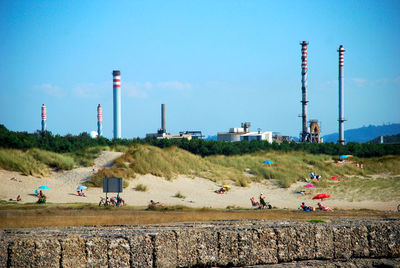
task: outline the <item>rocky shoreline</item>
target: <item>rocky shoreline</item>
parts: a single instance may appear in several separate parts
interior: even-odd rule
[[[232,220],[196,223],[182,223],[163,225],[103,226],[30,228],[20,229],[0,229],[0,267],[170,267],[214,266],[221,267],[233,266],[266,267],[326,267],[338,265],[352,266],[363,266],[384,265],[395,267],[400,267],[400,218],[380,219],[335,219],[324,222],[313,223],[304,221]]]

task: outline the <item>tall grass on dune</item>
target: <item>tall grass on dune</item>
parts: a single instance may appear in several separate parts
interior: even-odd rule
[[[299,180],[303,180],[308,177],[311,171],[322,176],[324,179],[332,176],[343,176],[347,175],[366,176],[370,174],[376,174],[386,172],[393,174],[400,174],[400,156],[386,156],[378,158],[356,158],[348,160],[343,164],[336,165],[333,156],[319,154],[319,155],[299,151],[297,152],[290,152],[268,151],[238,156],[212,156],[204,158],[211,162],[221,166],[232,167],[240,171],[246,171],[252,175],[252,181],[261,181],[265,179],[271,180],[283,187],[288,187]],[[266,160],[273,160],[275,164],[262,164]],[[363,163],[364,168],[362,169],[356,166],[356,163]]]
[[[4,169],[14,171],[18,171],[26,175],[40,176],[44,176],[48,174],[48,167],[43,163],[37,160],[32,156],[19,150],[9,149],[0,149],[0,167]]]
[[[74,168],[75,164],[74,160],[72,157],[48,151],[46,151],[38,149],[30,149],[32,150],[28,150],[28,154],[30,155],[37,160],[49,166],[50,167],[55,168],[58,170],[70,170]]]
[[[400,176],[393,176],[381,177],[377,176],[371,177],[345,177],[341,182],[331,181],[326,181],[318,186],[318,188],[328,191],[334,198],[352,201],[359,201],[372,200],[387,201],[400,200]]]
[[[355,158],[340,165],[336,165],[333,156],[312,154],[300,151],[290,152],[266,151],[242,155],[229,156],[217,155],[205,157],[199,156],[173,146],[163,149],[149,145],[134,144],[122,156],[115,161],[113,168],[106,169],[94,177],[97,186],[101,186],[101,176],[121,176],[128,179],[135,178],[135,174],[150,174],[171,180],[178,175],[198,176],[217,182],[224,182],[233,181],[239,186],[246,186],[252,181],[261,182],[267,180],[283,187],[288,187],[292,184],[308,177],[311,171],[320,175],[324,178],[349,175],[364,176],[385,172],[391,172],[395,174],[400,174],[400,156],[387,156],[379,158],[361,159]],[[268,165],[262,163],[266,160],[273,160],[274,164]],[[364,169],[356,167],[355,162],[364,164]]]
[[[273,151],[269,151],[267,152],[261,152],[239,156],[211,156],[206,158],[210,161],[222,166],[231,167],[243,172],[246,170],[252,175],[252,181],[261,181],[265,179],[273,181],[283,187],[288,187],[293,183],[299,180],[306,178],[307,174],[315,169],[315,165],[310,164],[310,162],[322,164],[324,161],[328,161],[330,159],[328,156],[307,154],[302,152],[288,152],[288,153]],[[266,160],[273,160],[275,164],[262,164]],[[323,168],[321,168],[321,172],[318,174],[324,173]]]
[[[73,158],[75,162],[78,166],[82,166],[86,167],[90,166],[94,164],[94,159],[98,157],[101,153],[103,151],[109,149],[109,147],[107,146],[94,146],[96,147],[92,147],[78,151],[65,154]]]
[[[220,182],[231,180],[242,186],[246,186],[249,181],[243,172],[231,167],[220,166],[211,162],[206,159],[174,146],[163,149],[148,145],[135,144],[119,158],[115,160],[113,168],[108,168],[101,172],[104,174],[97,174],[86,184],[92,186],[101,186],[102,177],[106,174],[109,176],[122,176],[127,179],[131,178],[135,178],[135,174],[150,174],[171,180],[180,175],[197,176]],[[96,183],[92,182],[96,179]]]

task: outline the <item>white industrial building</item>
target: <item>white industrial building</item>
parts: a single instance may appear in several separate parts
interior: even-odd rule
[[[272,143],[272,132],[263,132],[259,131],[261,132],[251,132],[244,134],[240,136],[240,141],[245,140],[249,141],[256,140],[265,140],[269,142],[270,143]]]
[[[249,141],[254,140],[265,140],[269,142],[270,143],[272,143],[272,132],[262,132],[261,130],[257,132],[250,132],[250,126],[251,126],[250,122],[246,122],[241,124],[242,128],[230,128],[229,132],[227,132],[217,133],[217,140],[220,141],[224,141],[235,142],[245,140]]]

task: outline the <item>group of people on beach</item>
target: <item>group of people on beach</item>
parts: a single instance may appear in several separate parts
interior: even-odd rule
[[[314,207],[305,205],[305,202],[302,202],[301,206],[300,204],[300,209],[302,209],[304,211],[315,211],[315,208]],[[333,211],[332,209],[327,206],[321,205],[323,204],[319,202],[317,205],[318,205],[318,209],[322,210],[323,211]]]
[[[319,181],[322,177],[323,176],[313,173],[315,172],[310,172],[310,179],[313,180]]]
[[[250,198],[250,200],[252,204],[253,207],[256,207],[260,209],[263,209],[269,207],[267,208],[272,209],[272,206],[268,203],[270,202],[266,202],[265,198],[266,198],[264,194],[262,193],[260,193],[259,198],[259,202],[255,201],[255,198],[253,197]]]
[[[9,201],[15,201],[19,202],[23,200],[22,199],[19,194],[16,199],[17,200],[9,199]]]

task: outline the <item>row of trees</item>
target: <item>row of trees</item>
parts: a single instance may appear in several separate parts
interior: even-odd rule
[[[111,140],[101,137],[95,139],[91,138],[89,134],[85,132],[75,136],[70,134],[64,136],[58,135],[54,135],[48,131],[43,132],[38,130],[34,133],[9,131],[4,125],[0,125],[0,147],[27,150],[25,149],[36,148],[51,151],[59,153],[74,152],[80,151],[90,147],[98,146],[129,145],[133,142],[125,139],[115,139]]]
[[[44,132],[38,131],[34,133],[20,132],[9,131],[4,125],[0,125],[0,147],[26,150],[30,148],[38,148],[59,153],[74,152],[83,150],[89,147],[98,146],[131,145],[136,143],[143,144],[148,144],[162,148],[176,146],[195,154],[203,156],[216,155],[234,155],[250,153],[266,150],[274,150],[286,152],[293,151],[304,151],[315,154],[322,154],[335,155],[350,154],[361,157],[368,157],[388,155],[400,155],[400,144],[348,143],[344,145],[332,143],[314,144],[290,142],[290,143],[284,142],[280,144],[263,141],[219,142],[221,141],[194,139],[190,141],[186,139],[159,139],[151,138],[141,139],[139,138],[131,140],[125,139],[114,139],[110,140],[103,137],[95,138],[91,138],[89,134],[84,132],[79,135],[75,136],[69,134],[65,136],[54,135],[50,132]]]

